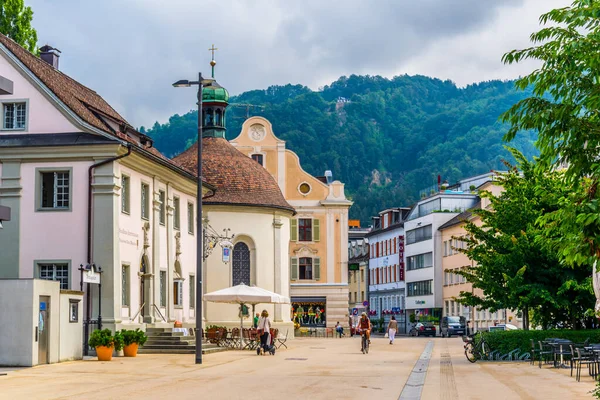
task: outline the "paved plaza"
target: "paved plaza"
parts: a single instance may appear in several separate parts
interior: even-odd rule
[[[384,338],[373,338],[370,354],[364,355],[359,352],[359,338],[325,339],[305,338],[288,341],[289,349],[280,351],[274,356],[258,356],[253,352],[228,351],[204,356],[203,365],[194,365],[194,355],[140,355],[136,358],[114,358],[110,363],[91,360],[62,363],[12,371],[0,377],[0,399],[181,399],[287,399],[399,399],[402,392],[406,396],[414,391],[415,387],[409,387],[403,392],[415,365],[431,340],[433,346],[420,399],[580,399],[591,398],[588,392],[594,388],[594,381],[585,375],[578,384],[568,370],[559,370],[545,366],[541,369],[528,363],[468,363],[462,352],[461,338],[436,339],[400,337],[392,347]],[[414,382],[415,377],[422,373],[416,372],[409,382]],[[401,397],[413,400],[420,397]]]

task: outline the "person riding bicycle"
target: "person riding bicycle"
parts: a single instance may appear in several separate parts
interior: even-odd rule
[[[358,323],[358,328],[361,333],[364,332],[368,341],[370,342],[371,323],[370,320],[365,312],[363,312],[360,319]]]

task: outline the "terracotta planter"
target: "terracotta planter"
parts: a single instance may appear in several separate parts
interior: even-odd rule
[[[96,349],[97,356],[99,361],[111,361],[114,348],[113,346],[109,347],[101,346],[97,346]]]
[[[132,343],[132,344],[124,346],[123,350],[125,358],[126,357],[135,357],[137,356],[138,348],[138,343]]]

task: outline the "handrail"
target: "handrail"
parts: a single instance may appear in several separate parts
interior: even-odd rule
[[[167,322],[165,318],[162,314],[159,309],[156,305],[156,304],[153,303],[152,305],[158,313],[163,321],[164,322],[166,323]]]
[[[132,321],[134,321],[138,315],[139,315],[145,305],[145,301],[140,307],[138,311],[136,313],[132,319]]]

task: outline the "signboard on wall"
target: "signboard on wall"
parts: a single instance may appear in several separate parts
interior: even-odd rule
[[[231,249],[228,247],[223,247],[222,252],[222,261],[225,263],[229,262],[230,260]]]
[[[92,269],[86,270],[83,273],[83,282],[87,283],[96,284],[100,284],[100,273],[96,272],[95,272],[94,268],[90,268]]]
[[[357,263],[351,263],[353,264],[349,264],[349,270],[352,271],[358,271],[359,269],[359,264]]]
[[[404,282],[405,278],[405,274],[404,253],[404,237],[405,236],[401,235],[398,238],[398,243],[399,243],[398,247],[399,263],[399,280]]]

